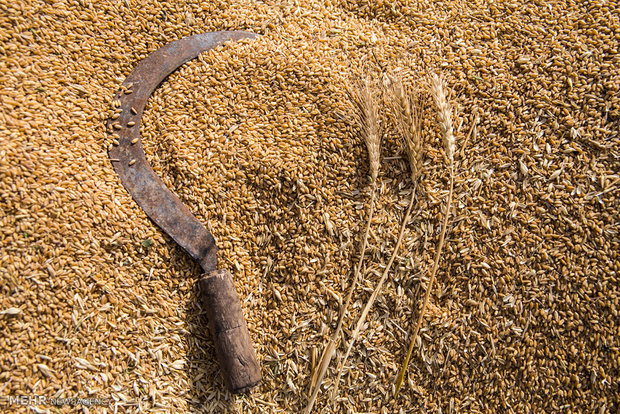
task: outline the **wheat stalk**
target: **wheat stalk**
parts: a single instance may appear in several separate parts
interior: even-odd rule
[[[348,87],[347,94],[353,106],[354,112],[354,118],[361,130],[368,151],[370,176],[372,181],[371,196],[368,217],[361,243],[359,260],[354,270],[353,280],[344,304],[341,309],[336,329],[330,338],[311,380],[310,389],[312,390],[304,413],[310,413],[316,400],[325,375],[336,350],[341,333],[344,320],[354,292],[358,284],[366,250],[368,237],[374,211],[376,195],[376,184],[380,163],[380,134],[378,120],[378,106],[377,97],[367,77],[362,84],[357,87]]]
[[[403,87],[402,80],[397,78],[392,80],[392,86],[390,90],[390,101],[398,127],[405,141],[405,148],[409,160],[411,176],[413,186],[408,206],[400,228],[398,237],[392,254],[376,286],[364,307],[351,336],[351,339],[344,356],[339,366],[335,385],[331,397],[332,401],[336,398],[341,376],[353,346],[358,338],[367,317],[386,280],[400,247],[406,226],[410,219],[415,198],[418,180],[421,174],[424,151],[424,143],[421,132],[421,112],[419,100],[416,94]]]
[[[398,238],[393,252],[385,269],[384,270],[380,279],[367,302],[358,320],[354,330],[351,336],[351,339],[344,357],[341,362],[338,369],[334,388],[331,397],[332,401],[336,398],[339,385],[339,381],[353,346],[359,336],[362,327],[370,310],[384,283],[390,270],[398,251],[404,232],[404,230],[409,219],[415,197],[415,188],[413,188],[407,211],[401,225]]]
[[[446,205],[446,209],[443,216],[442,229],[440,236],[428,285],[425,294],[421,310],[416,321],[404,361],[396,381],[395,392],[395,397],[397,396],[402,385],[411,356],[414,344],[419,333],[424,315],[429,302],[430,296],[436,276],[445,240],[453,197],[454,179],[454,163],[455,141],[452,119],[452,107],[447,100],[446,86],[440,76],[434,75],[431,79],[430,89],[437,111],[438,122],[442,133],[445,150],[449,165],[449,174],[450,180],[448,197]]]

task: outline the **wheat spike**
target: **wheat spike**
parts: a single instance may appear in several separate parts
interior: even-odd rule
[[[415,183],[422,173],[422,168],[424,153],[424,144],[421,132],[421,107],[418,94],[403,85],[402,79],[398,76],[394,76],[391,80],[389,99],[394,115],[396,125],[405,143],[405,149],[409,160],[410,166],[411,180]]]
[[[369,163],[370,175],[373,182],[375,181],[378,175],[380,162],[380,144],[381,138],[379,128],[378,103],[377,95],[369,78],[365,78],[359,86],[351,86],[347,89],[347,93],[354,108],[354,116],[362,131],[362,135],[366,143],[369,159]]]
[[[398,253],[403,237],[406,226],[409,222],[412,209],[415,199],[418,180],[421,175],[425,144],[421,131],[421,111],[418,96],[404,87],[400,78],[396,78],[392,80],[390,101],[392,106],[398,127],[403,137],[410,164],[413,186],[408,207],[402,222],[397,240],[394,249],[386,267],[383,272],[380,279],[364,307],[352,333],[350,341],[345,354],[339,366],[336,380],[331,395],[331,401],[335,400],[337,395],[341,376],[351,351],[361,332],[367,317],[389,274],[392,265]]]
[[[444,79],[435,74],[431,76],[430,88],[432,97],[438,110],[438,115],[439,125],[442,132],[446,154],[451,165],[454,159],[455,145],[454,128],[453,130],[452,113],[453,109],[447,98],[446,87]]]
[[[351,87],[347,88],[347,94],[353,106],[354,112],[354,119],[360,128],[367,147],[369,158],[369,167],[372,184],[368,217],[361,242],[360,255],[357,265],[354,269],[353,280],[338,319],[337,326],[328,343],[320,359],[317,369],[311,378],[310,393],[304,413],[310,414],[320,391],[320,387],[327,372],[328,367],[335,353],[343,327],[344,320],[354,292],[358,284],[365,256],[370,228],[374,212],[377,189],[377,179],[380,163],[380,146],[381,142],[378,121],[378,107],[377,96],[370,81],[367,77],[358,87]]]
[[[433,288],[441,256],[445,241],[453,199],[454,185],[455,178],[454,173],[454,163],[455,141],[454,130],[452,122],[452,107],[447,100],[446,86],[440,76],[434,75],[431,79],[430,88],[437,110],[439,125],[442,133],[445,149],[449,164],[449,176],[450,180],[448,196],[442,222],[442,228],[436,251],[428,285],[424,297],[421,309],[413,328],[413,331],[403,364],[397,378],[395,386],[395,397],[397,396],[403,383],[415,342],[421,328],[424,316],[430,300],[430,294]]]

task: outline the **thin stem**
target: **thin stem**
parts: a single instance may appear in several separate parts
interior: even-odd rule
[[[452,162],[450,168],[450,185],[446,209],[443,219],[442,228],[439,241],[434,260],[433,268],[431,272],[429,284],[425,293],[423,304],[414,327],[412,335],[404,362],[396,382],[395,399],[398,394],[403,382],[415,342],[419,332],[425,312],[429,302],[430,294],[432,290],[439,264],[447,230],[451,207],[453,197],[454,177],[454,167]]]
[[[399,247],[403,237],[405,228],[409,220],[413,204],[415,199],[416,189],[417,185],[414,185],[407,211],[401,225],[399,235],[394,250],[384,271],[378,283],[365,306],[359,318],[354,331],[353,331],[351,340],[344,357],[340,365],[337,373],[335,386],[332,392],[331,400],[334,400],[337,394],[341,375],[349,355],[354,344],[357,339],[368,314],[386,279],[392,265],[398,252]]]
[[[322,355],[318,366],[311,381],[311,389],[313,389],[304,413],[310,414],[317,397],[328,367],[332,359],[338,344],[338,341],[342,331],[342,325],[354,292],[358,284],[366,250],[370,227],[374,213],[376,194],[376,180],[374,180],[371,190],[371,197],[367,222],[361,243],[360,256],[356,268],[355,268],[353,281],[341,310],[336,328],[329,341]]]

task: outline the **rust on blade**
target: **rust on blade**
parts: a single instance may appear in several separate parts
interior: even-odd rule
[[[141,143],[139,129],[144,108],[150,95],[165,78],[184,63],[196,57],[201,53],[229,41],[256,37],[254,33],[239,31],[226,31],[199,34],[169,43],[151,54],[137,65],[124,82],[114,98],[117,110],[123,110],[116,119],[109,118],[106,126],[109,133],[114,135],[119,145],[113,145],[109,150],[109,157],[124,186],[149,217],[191,255],[206,272],[216,269],[216,254],[217,250],[213,236],[179,199],[173,192],[169,190],[152,169],[147,160]]]

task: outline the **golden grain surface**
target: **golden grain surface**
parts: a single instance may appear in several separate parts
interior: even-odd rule
[[[405,235],[405,247],[347,364],[335,406],[323,392],[315,408],[324,412],[432,413],[617,412],[620,398],[619,231],[620,8],[613,2],[534,2],[282,1],[219,0],[197,3],[136,1],[0,2],[0,412],[26,412],[26,407],[7,406],[6,396],[32,394],[54,397],[112,397],[114,404],[107,412],[297,412],[306,404],[310,375],[335,323],[350,278],[369,187],[365,149],[344,96],[349,76],[398,70],[410,85],[430,73],[443,72],[456,104],[456,179],[453,218],[434,290],[405,385],[396,401],[391,398],[399,369],[436,244],[447,180],[438,129],[425,122],[430,143],[415,213]],[[150,99],[141,126],[144,149],[155,170],[213,233],[220,247],[220,263],[233,273],[264,374],[264,383],[249,396],[231,396],[223,387],[206,324],[196,297],[199,267],[147,218],[121,185],[105,152],[115,139],[105,131],[104,120],[118,112],[112,96],[135,64],[165,43],[196,33],[228,29],[252,30],[263,37],[222,47],[190,62],[168,78]],[[389,258],[409,195],[409,173],[399,137],[385,106],[379,111],[384,135],[377,212],[370,232],[368,266],[350,314],[354,321]],[[325,388],[333,387],[334,367],[326,375]]]

